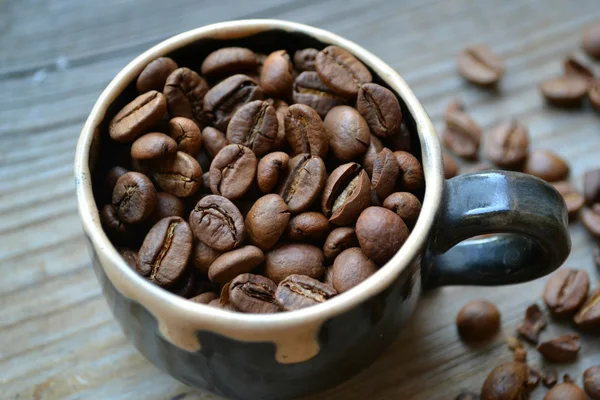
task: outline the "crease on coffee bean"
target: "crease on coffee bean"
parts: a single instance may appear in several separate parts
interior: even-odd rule
[[[375,100],[369,91],[364,88],[363,89],[363,93],[368,104],[370,109],[374,110],[375,114],[380,126],[382,126],[386,133],[389,133],[389,128],[383,115]]]
[[[203,222],[205,216],[209,214],[220,219],[225,221],[229,227],[229,231],[232,236],[234,242],[237,245],[238,242],[236,238],[238,233],[233,220],[230,216],[229,218],[227,211],[215,204],[210,205],[206,206],[195,207],[193,212],[202,213],[199,221]],[[217,212],[217,215],[209,211],[213,210]],[[208,225],[210,225],[210,221],[209,219]]]
[[[309,162],[312,159],[308,158],[301,163],[299,163],[291,174],[294,177],[291,183],[284,189],[282,197],[287,204],[291,199],[295,193],[300,182],[301,176],[302,171],[304,171],[310,175],[310,171],[306,167]]]
[[[326,292],[318,288],[309,286],[298,282],[284,281],[281,285],[286,287],[293,292],[302,296],[308,297],[317,302],[325,302],[329,297]]]
[[[118,201],[116,205],[117,209],[121,210],[125,207],[126,207],[129,202],[130,199],[135,195],[135,191],[138,187],[137,183],[130,185],[126,185],[126,189],[124,194],[122,198]]]
[[[466,53],[472,57],[475,62],[479,64],[485,68],[489,68],[495,72],[496,73],[497,73],[502,70],[498,68],[492,63],[487,63],[487,61],[485,57],[481,57],[481,54],[476,49],[470,48],[466,50]]]
[[[257,136],[261,136],[267,139],[272,140],[274,139],[265,135],[261,130],[267,109],[270,106],[264,102],[261,107],[260,112],[254,116],[253,121],[251,125],[250,134],[246,142],[245,146],[252,148]]]
[[[121,117],[122,118],[115,118],[119,116],[118,113],[113,120],[113,124],[120,122],[124,120],[147,105],[149,104],[158,97],[159,93],[157,92],[153,92],[150,96],[146,96],[143,100],[145,100],[140,104],[135,104],[135,107]]]
[[[357,87],[360,87],[361,82],[350,67],[340,61],[338,61],[338,57],[333,57],[329,52],[325,51],[323,51],[324,54],[337,65],[341,67],[348,72],[352,80],[356,83]]]
[[[178,145],[184,140],[193,138],[193,136],[188,134],[187,133],[183,127],[179,122],[176,122],[177,126],[178,126],[182,133],[175,138],[176,141]]]
[[[345,101],[347,99],[343,97],[330,92],[322,91],[302,86],[298,84],[296,87],[296,92],[303,94],[310,94],[315,95],[321,97],[326,97],[334,99],[339,100]]]
[[[334,213],[341,207],[342,207],[347,199],[352,196],[357,185],[360,177],[360,170],[358,170],[356,174],[345,187],[339,195],[335,199],[332,206],[332,213]],[[338,189],[339,191],[339,186]]]
[[[600,303],[600,293],[598,293],[588,301],[588,304],[584,305],[584,307],[579,311],[577,317],[578,315],[579,319],[583,318],[587,313],[597,305]]]
[[[179,223],[178,221],[176,222],[171,222],[168,227],[166,236],[165,241],[161,249],[155,260],[150,264],[151,271],[149,279],[152,281],[155,281],[155,278],[158,273],[163,260],[167,253],[170,249],[174,235],[174,231]]]
[[[573,270],[569,272],[567,277],[563,282],[563,283],[560,288],[557,297],[558,302],[562,304],[565,300],[566,293],[567,289],[569,289],[574,281],[578,273],[577,271]]]
[[[274,304],[277,304],[274,298],[274,293],[267,287],[263,285],[257,284],[253,282],[247,282],[240,284],[233,287],[232,290],[238,288],[244,292],[248,296],[256,299]]]
[[[186,187],[186,184],[197,183],[199,183],[199,181],[193,178],[180,173],[162,173],[158,172],[160,173],[156,173],[156,176],[167,180],[176,181],[183,181],[184,183],[184,187]]]
[[[235,89],[230,91],[223,96],[219,99],[220,101],[214,104],[212,112],[215,116],[219,113],[226,114],[232,111],[236,104],[241,103],[246,103],[252,94],[252,90],[246,91],[245,93],[241,93],[244,89],[258,86],[252,82],[246,80],[238,85]]]

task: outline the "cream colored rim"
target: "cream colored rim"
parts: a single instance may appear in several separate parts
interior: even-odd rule
[[[440,203],[443,179],[440,145],[433,126],[421,105],[403,79],[389,66],[377,57],[357,44],[330,32],[302,24],[278,20],[264,19],[223,22],[192,30],[170,38],[146,51],[131,62],[113,79],[98,99],[82,130],[77,147],[74,166],[79,214],[85,231],[103,260],[109,260],[102,265],[110,279],[121,292],[124,285],[137,292],[136,298],[145,306],[144,302],[161,302],[161,309],[169,309],[174,318],[180,318],[191,323],[211,321],[210,326],[235,327],[258,337],[269,330],[321,323],[347,311],[387,288],[411,261],[416,258],[425,243]],[[297,311],[266,315],[234,313],[190,302],[172,294],[152,284],[130,269],[110,242],[101,227],[99,216],[92,192],[91,174],[88,166],[90,149],[95,129],[101,122],[108,107],[114,100],[151,60],[204,38],[215,38],[228,39],[245,37],[256,33],[274,29],[303,33],[324,42],[345,48],[357,56],[401,96],[417,124],[422,153],[424,172],[427,185],[421,214],[412,233],[398,253],[374,275],[353,289],[317,306]],[[109,273],[108,268],[115,269]]]

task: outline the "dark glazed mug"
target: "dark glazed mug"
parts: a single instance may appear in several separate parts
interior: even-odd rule
[[[124,68],[101,94],[82,131],[76,152],[75,171],[79,211],[93,260],[94,269],[108,302],[125,333],[138,349],[155,365],[182,382],[233,399],[271,400],[292,398],[339,384],[370,364],[394,339],[413,314],[422,289],[448,284],[495,285],[527,281],[548,274],[562,264],[570,250],[566,207],[558,192],[541,180],[525,174],[496,171],[468,174],[444,182],[439,138],[423,108],[400,76],[381,60],[358,45],[329,32],[301,24],[274,20],[249,20],[220,23],[193,30],[168,39],[145,52]],[[230,312],[187,301],[152,284],[130,269],[103,232],[92,187],[92,174],[112,153],[101,150],[107,146],[106,123],[124,103],[122,94],[134,96],[136,77],[152,59],[167,55],[194,68],[211,51],[222,46],[246,46],[265,53],[282,48],[293,50],[306,47],[322,48],[332,43],[350,51],[372,71],[375,81],[390,87],[399,97],[406,124],[414,136],[415,152],[421,155],[426,185],[421,214],[407,241],[394,257],[374,275],[356,287],[320,305],[297,311],[267,315],[254,315]],[[482,239],[464,240],[487,233],[505,233]]]

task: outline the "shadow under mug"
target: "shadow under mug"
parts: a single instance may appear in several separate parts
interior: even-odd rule
[[[126,335],[151,362],[182,382],[232,399],[273,400],[292,398],[339,384],[370,364],[393,340],[412,315],[423,288],[445,285],[496,285],[522,282],[546,275],[561,265],[571,251],[566,208],[560,193],[542,180],[521,173],[493,171],[463,175],[444,181],[440,144],[434,129],[424,110],[404,81],[384,62],[358,45],[329,32],[301,24],[275,20],[247,20],[215,24],[183,33],[158,44],[135,59],[122,70],[102,93],[83,128],[76,152],[75,171],[79,211],[93,260],[94,269],[110,307]],[[330,44],[346,48],[364,63],[373,73],[374,81],[385,85],[398,95],[407,126],[413,135],[414,151],[421,155],[426,185],[421,214],[407,241],[394,257],[371,277],[356,287],[318,306],[297,311],[270,315],[252,315],[230,312],[187,301],[151,284],[126,265],[102,230],[92,187],[92,174],[102,155],[98,152],[106,138],[106,123],[124,104],[122,93],[135,96],[135,78],[152,59],[167,55],[184,65],[197,69],[198,63],[211,51],[222,46],[245,46],[265,53],[284,48],[290,51],[305,47],[323,48]],[[482,239],[464,240],[488,233],[507,233]]]

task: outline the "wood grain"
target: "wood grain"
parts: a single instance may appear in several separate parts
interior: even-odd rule
[[[533,146],[550,148],[571,161],[571,179],[580,189],[583,171],[600,166],[597,155],[600,150],[599,116],[588,107],[573,112],[547,108],[538,92],[539,81],[561,73],[561,59],[571,53],[585,58],[578,47],[583,25],[600,19],[597,0],[512,0],[404,0],[320,0],[208,1],[110,0],[89,3],[78,0],[0,0],[0,148],[0,398],[5,399],[217,399],[178,383],[143,359],[122,335],[102,297],[90,265],[76,210],[72,172],[73,153],[79,131],[100,92],[124,65],[146,48],[176,33],[213,22],[245,18],[282,18],[326,28],[361,44],[396,68],[413,88],[439,130],[443,129],[442,114],[449,100],[455,96],[463,100],[469,113],[487,130],[501,120],[516,116],[529,126]],[[390,350],[352,381],[308,399],[392,399],[438,400],[454,398],[461,388],[478,390],[492,366],[512,358],[501,337],[513,333],[529,303],[539,302],[544,280],[501,288],[444,288],[426,294],[410,326],[402,332]],[[470,349],[458,340],[454,325],[455,313],[470,299],[485,298],[498,304],[503,317],[503,331],[493,343]],[[482,91],[464,82],[456,72],[455,56],[462,47],[476,43],[485,43],[506,60],[507,72],[497,92]],[[573,251],[566,264],[588,270],[595,282],[599,276],[592,263],[593,242],[578,222],[572,224]],[[583,369],[600,362],[600,344],[594,335],[583,335],[583,350],[576,364],[559,366],[559,372],[569,372],[580,384]],[[571,330],[568,323],[554,322],[543,337]],[[528,354],[531,365],[546,366],[532,348]],[[532,399],[542,399],[545,389],[537,388]],[[600,74],[600,62],[592,66]]]

